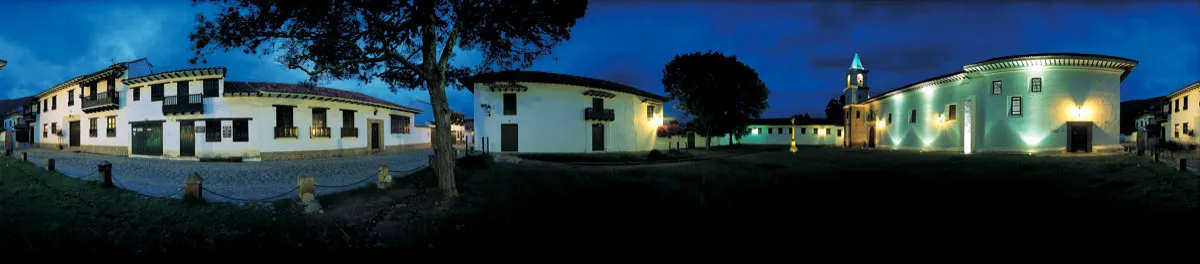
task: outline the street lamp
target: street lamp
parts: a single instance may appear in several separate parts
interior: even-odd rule
[[[789,134],[791,134],[791,142],[790,146],[789,151],[794,153],[798,151],[797,147],[796,147],[794,130],[795,122],[795,117],[791,117],[791,123],[792,127]]]

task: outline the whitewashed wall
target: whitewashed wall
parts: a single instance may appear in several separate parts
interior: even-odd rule
[[[118,109],[99,112],[87,113],[82,112],[82,99],[79,98],[84,89],[79,85],[74,85],[37,98],[38,102],[57,97],[57,108],[52,108],[47,112],[42,112],[43,107],[39,105],[38,114],[34,129],[34,142],[42,143],[57,144],[61,142],[62,146],[67,146],[70,135],[68,120],[77,118],[80,123],[80,145],[109,146],[127,146],[129,141],[129,130],[120,125],[128,118],[118,113]],[[116,137],[108,137],[106,131],[106,120],[107,116],[116,116],[118,126]],[[127,98],[124,98],[127,93],[126,86],[120,83],[124,76],[116,79],[115,87],[122,98],[119,104],[123,107],[127,105]],[[42,137],[43,124],[57,124],[57,128],[63,130],[63,135],[61,139],[51,131],[46,137]],[[89,118],[97,118],[97,137],[90,137],[89,132],[90,127]],[[97,86],[97,93],[102,93],[108,91],[108,80],[100,80]],[[68,95],[74,91],[74,105],[68,105]]]
[[[1165,129],[1167,140],[1181,143],[1196,144],[1200,143],[1200,136],[1189,135],[1188,131],[1195,130],[1196,125],[1200,122],[1200,106],[1197,102],[1200,98],[1200,93],[1196,89],[1170,97],[1169,99],[1171,104],[1167,123]],[[1177,101],[1179,111],[1175,111],[1175,105]],[[1188,126],[1187,129],[1182,129],[1185,122]],[[1187,97],[1187,103],[1184,103],[1184,97]],[[1178,136],[1175,135],[1178,130]]]
[[[1050,66],[1042,68],[1023,68],[1015,70],[989,71],[971,75],[969,80],[911,90],[868,103],[882,121],[889,113],[893,115],[893,123],[875,126],[879,134],[877,141],[879,148],[945,150],[962,151],[966,135],[963,129],[966,116],[964,102],[970,97],[975,97],[974,124],[971,132],[975,151],[1025,152],[1030,151],[1065,151],[1067,136],[1066,121],[1094,121],[1092,140],[1093,151],[1119,147],[1119,95],[1121,70]],[[1014,96],[1022,96],[1022,116],[1009,116],[1009,99]],[[937,122],[938,115],[945,115],[949,104],[957,104],[957,121]],[[1032,77],[1042,77],[1043,92],[1030,92],[1029,82]],[[991,94],[991,85],[996,79],[1003,82],[1002,95]],[[909,123],[909,112],[917,109],[917,123]]]
[[[796,143],[798,145],[840,145],[843,139],[845,134],[841,126],[829,125],[797,125],[794,130]],[[772,145],[791,145],[792,136],[787,130],[793,126],[787,125],[752,125],[747,128],[751,131],[747,135],[743,136],[742,143],[747,144]],[[768,127],[772,133],[769,133]]]
[[[593,97],[582,95],[584,91],[594,89],[579,86],[537,83],[517,83],[528,87],[528,92],[516,92],[517,114],[508,116],[503,114],[503,93],[493,93],[485,84],[474,84],[474,92],[475,142],[482,150],[485,140],[489,151],[499,152],[501,148],[501,124],[518,124],[518,152],[529,153],[551,153],[592,152],[591,125],[597,123],[605,123],[605,152],[649,151],[654,148],[657,128],[661,123],[662,107],[657,105],[655,110],[657,118],[647,118],[647,103],[641,102],[642,97],[625,93],[603,90],[615,94],[615,98],[605,99],[604,108],[614,110],[615,122],[584,121],[584,109],[591,107]],[[482,108],[481,104],[491,105],[490,115]]]

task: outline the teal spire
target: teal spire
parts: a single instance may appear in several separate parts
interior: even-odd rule
[[[864,69],[860,61],[859,57],[857,53],[855,53],[854,58],[852,64],[850,68],[853,69]]]

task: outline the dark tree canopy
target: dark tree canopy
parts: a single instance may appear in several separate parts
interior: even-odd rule
[[[826,119],[833,123],[840,124],[844,123],[845,117],[843,108],[844,104],[842,100],[843,96],[838,95],[840,96],[836,96],[829,101],[824,111],[826,116]]]
[[[759,118],[761,114],[768,106],[767,99],[769,91],[754,69],[737,60],[736,56],[727,56],[719,52],[700,52],[678,55],[664,67],[662,83],[669,99],[676,102],[675,107],[693,117],[692,123],[706,135],[716,135],[742,132],[752,119]]]
[[[454,179],[454,154],[449,124],[462,121],[453,115],[446,98],[445,87],[448,82],[462,88],[462,79],[476,71],[527,67],[538,57],[549,53],[554,45],[569,38],[570,30],[586,11],[587,1],[567,0],[513,1],[491,0],[313,0],[309,1],[261,0],[194,0],[197,4],[209,2],[219,5],[215,16],[197,15],[197,29],[190,35],[195,53],[190,62],[203,61],[205,56],[217,50],[237,49],[250,54],[274,54],[281,65],[308,73],[310,82],[334,79],[352,79],[367,83],[378,80],[388,84],[392,90],[425,88],[429,94],[436,126],[433,145],[436,159],[435,171],[443,197],[448,200],[458,195]],[[479,51],[483,58],[482,64],[473,66],[449,65],[456,49]]]

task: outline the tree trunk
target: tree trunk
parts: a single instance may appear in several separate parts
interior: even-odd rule
[[[709,128],[706,125],[705,129],[706,133],[705,140],[706,146],[706,150],[711,150],[711,139],[712,135]]]
[[[427,89],[429,93],[434,116],[435,132],[433,145],[436,165],[435,170],[439,188],[442,192],[442,197],[444,201],[450,201],[458,196],[455,180],[454,171],[456,158],[453,143],[454,138],[450,136],[451,126],[451,111],[448,106],[446,95],[444,88],[444,74],[436,74],[436,73],[426,78]]]

